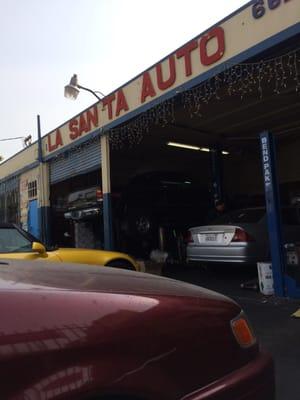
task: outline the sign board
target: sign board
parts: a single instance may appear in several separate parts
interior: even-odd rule
[[[195,38],[131,81],[106,97],[101,101],[46,136],[43,141],[43,149],[46,156],[74,142],[99,128],[107,126],[121,118],[128,116],[137,109],[145,110],[147,105],[173,90],[174,95],[185,88],[186,84],[211,70],[215,67],[258,45],[290,27],[300,24],[300,9],[298,0],[259,0],[252,2],[227,19]]]
[[[273,272],[275,294],[281,297],[285,295],[284,281],[285,259],[283,244],[280,202],[279,196],[278,183],[276,160],[276,153],[274,139],[273,135],[268,132],[262,132],[260,136],[261,153],[265,191],[266,206],[269,238],[269,245],[271,253],[272,268]]]
[[[43,137],[43,155],[49,158],[80,140],[85,140],[94,132],[102,128],[108,129],[148,109],[168,96],[174,96],[178,93],[192,87],[217,73],[217,68],[226,63],[231,65],[242,61],[300,32],[300,13],[299,0],[255,0],[246,5],[213,27],[189,42],[94,105]],[[33,145],[2,163],[0,167],[0,179],[26,167],[37,160],[37,145]]]

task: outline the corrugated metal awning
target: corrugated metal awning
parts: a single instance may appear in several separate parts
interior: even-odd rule
[[[101,150],[100,141],[95,141],[84,146],[70,151],[57,158],[51,160],[50,165],[50,180],[51,184],[71,178],[78,175],[86,173],[101,166]]]
[[[0,194],[2,194],[13,191],[14,190],[19,189],[20,176],[18,175],[16,176],[14,176],[0,182]]]

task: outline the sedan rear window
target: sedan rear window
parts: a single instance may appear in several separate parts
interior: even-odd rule
[[[213,223],[214,224],[228,224],[249,223],[256,223],[258,222],[264,217],[265,213],[265,209],[241,209],[243,210],[238,210],[230,212],[222,216],[217,218]]]

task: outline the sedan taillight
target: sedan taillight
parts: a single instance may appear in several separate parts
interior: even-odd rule
[[[184,237],[184,242],[187,244],[192,243],[194,242],[193,237],[191,231],[187,231]]]
[[[232,239],[232,242],[253,242],[254,240],[255,239],[244,230],[240,228],[236,228],[235,231],[234,235]]]

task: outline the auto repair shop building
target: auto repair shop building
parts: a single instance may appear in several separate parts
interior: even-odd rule
[[[82,246],[92,242],[95,247],[104,242],[105,249],[113,246],[113,228],[111,193],[127,186],[133,178],[154,171],[173,171],[196,178],[201,187],[209,187],[212,199],[230,198],[233,207],[257,205],[267,196],[267,205],[277,204],[276,187],[278,181],[284,190],[283,201],[291,205],[300,195],[300,119],[299,114],[300,94],[300,9],[298,0],[262,0],[250,2],[98,102],[1,164],[0,169],[0,217],[2,221],[13,221],[47,240],[60,237],[62,242],[71,219],[75,223],[74,244]],[[89,211],[97,215],[103,212],[104,235],[97,241],[90,230],[76,218],[70,206],[71,199],[89,196],[85,189],[100,187],[103,193],[96,201],[103,201],[103,211],[91,206]],[[275,161],[271,149],[276,138],[278,174],[274,170]],[[277,223],[278,216],[269,211],[269,220]],[[259,136],[262,131],[269,131],[271,135]],[[275,232],[274,244],[280,235]],[[298,291],[297,285],[293,282],[293,290]]]

